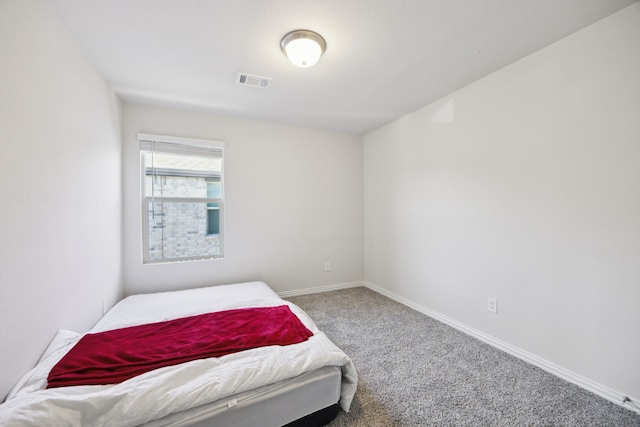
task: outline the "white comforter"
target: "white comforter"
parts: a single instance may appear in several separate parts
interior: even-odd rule
[[[344,410],[348,411],[356,389],[357,377],[355,369],[349,357],[333,344],[305,313],[295,305],[281,299],[263,282],[248,283],[157,294],[130,296],[114,306],[96,325],[90,332],[94,332],[183,317],[200,313],[244,307],[260,307],[286,304],[314,334],[309,340],[296,345],[263,347],[215,358],[203,359],[152,371],[115,385],[93,386],[79,386],[45,389],[47,376],[50,370],[83,335],[67,331],[60,331],[37,365],[16,385],[0,408],[0,426],[64,425],[85,426],[134,426],[259,387],[287,379],[326,366],[341,366],[343,375],[340,404]]]

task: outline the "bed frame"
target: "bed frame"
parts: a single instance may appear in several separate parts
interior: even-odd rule
[[[341,373],[339,367],[327,367],[301,375],[293,379],[266,386],[214,402],[208,405],[172,415],[149,423],[144,426],[191,427],[209,427],[213,426],[236,427],[262,426],[319,427],[328,424],[339,412],[338,400],[340,393]]]

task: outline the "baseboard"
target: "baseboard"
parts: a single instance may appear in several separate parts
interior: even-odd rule
[[[300,289],[291,291],[277,292],[280,297],[284,298],[303,295],[317,293],[350,288],[363,286],[363,282],[349,282],[340,284],[326,285],[317,287]]]
[[[544,359],[507,343],[437,312],[364,280],[362,285],[372,290],[413,309],[437,320],[490,345],[540,368],[599,396],[634,412],[640,413],[639,400],[631,398]]]

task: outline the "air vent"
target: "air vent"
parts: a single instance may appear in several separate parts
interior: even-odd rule
[[[270,78],[253,75],[239,72],[238,77],[236,82],[241,85],[249,86],[264,89],[268,88],[272,79]]]

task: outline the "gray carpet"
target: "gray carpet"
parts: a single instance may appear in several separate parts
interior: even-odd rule
[[[350,413],[341,412],[330,427],[360,426],[640,426],[640,415],[608,401],[407,307],[363,287],[287,298],[307,312],[330,338],[352,358],[359,375],[358,389]]]

